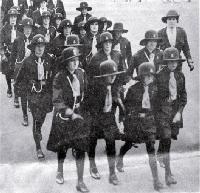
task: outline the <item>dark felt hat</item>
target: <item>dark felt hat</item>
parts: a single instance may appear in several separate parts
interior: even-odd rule
[[[161,41],[162,39],[158,37],[158,33],[154,30],[148,30],[147,32],[146,30],[145,37],[145,38],[140,41],[140,45],[141,45],[145,46],[149,40]]]
[[[74,47],[67,47],[69,48],[65,48],[62,52],[61,57],[60,56],[61,62],[62,64],[66,62],[66,66],[68,64],[67,61],[76,57],[78,57],[82,54],[80,54],[78,49]]]
[[[112,30],[109,30],[110,32],[119,31],[123,33],[127,33],[129,31],[123,28],[123,23],[119,22],[117,23],[115,23]]]
[[[68,19],[63,19],[65,20],[62,20],[57,30],[59,33],[63,33],[64,26],[65,27],[69,26],[69,27],[73,28],[72,22]]]
[[[109,32],[103,32],[100,36],[100,41],[97,45],[96,47],[99,48],[101,48],[104,42],[109,41],[113,42],[111,41],[113,41],[113,37],[111,33]]]
[[[179,19],[179,15],[176,10],[169,10],[166,15],[167,16],[165,16],[161,18],[162,22],[166,23],[168,18],[173,18],[173,17],[177,19],[178,20]]]
[[[89,11],[93,10],[92,9],[92,7],[89,7],[87,2],[81,2],[80,5],[80,7],[76,8],[76,10],[81,11],[83,9],[87,9]]]
[[[34,36],[31,42],[27,47],[28,49],[33,50],[34,50],[36,45],[41,44],[47,45],[46,44],[48,43],[45,41],[45,37],[41,34],[38,34]]]
[[[20,14],[17,9],[13,8],[11,8],[8,12],[7,14],[10,15],[19,15]]]
[[[181,58],[180,59],[180,55],[178,49],[173,47],[169,47],[171,48],[166,48],[163,53],[163,60],[166,64],[167,61],[178,61],[183,62],[186,60]]]
[[[84,27],[87,32],[90,31],[90,25],[95,22],[98,22],[99,27],[101,25],[101,21],[96,17],[90,17],[86,23]]]
[[[136,77],[140,77],[146,75],[153,74],[154,76],[155,72],[155,66],[150,62],[143,62],[143,63],[139,65],[138,70],[138,76]]]
[[[79,38],[78,35],[72,34],[73,35],[69,35],[66,39],[66,41],[67,45],[63,47],[76,47],[83,46],[83,44],[80,44]]]
[[[99,20],[103,23],[107,23],[107,28],[110,28],[112,25],[112,21],[109,20],[105,17],[101,17]]]

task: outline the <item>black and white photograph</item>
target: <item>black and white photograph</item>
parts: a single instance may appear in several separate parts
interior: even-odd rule
[[[0,193],[144,193],[200,193],[200,166],[199,87],[199,36],[199,0],[0,0],[0,11]]]

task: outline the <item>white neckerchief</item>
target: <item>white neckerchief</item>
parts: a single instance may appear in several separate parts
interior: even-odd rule
[[[87,22],[86,15],[83,15],[83,19],[84,17],[83,22],[87,23],[85,22]]]
[[[15,5],[12,6],[17,6],[18,8],[18,0],[13,0],[13,4]]]
[[[114,50],[121,52],[120,45],[120,43],[119,43],[115,45],[113,49]]]
[[[16,31],[14,27],[14,26],[13,24],[11,31],[11,43],[13,43],[16,38]]]
[[[149,86],[147,85],[148,86],[144,86],[144,90],[142,102],[142,108],[146,109],[150,109],[151,108],[149,94]]]
[[[30,43],[29,39],[28,38],[29,37],[25,37],[28,39],[26,39],[25,44],[25,57],[26,57],[30,56],[31,52],[32,51],[27,48],[27,47]]]
[[[176,43],[177,30],[176,26],[175,28],[167,28],[167,32],[166,30],[169,42],[172,47],[175,47]]]
[[[154,63],[155,54],[153,53],[154,52],[150,53],[149,57],[145,51],[144,50],[145,55],[149,62],[151,62],[153,65]]]
[[[37,65],[38,73],[38,80],[43,80],[44,78],[44,64],[43,66],[44,63],[44,59],[42,62],[41,58],[38,58],[38,61],[36,61]]]
[[[57,0],[53,0],[53,3],[56,8],[57,2]]]
[[[112,96],[111,89],[111,85],[108,85],[107,88],[107,92],[105,100],[105,104],[103,110],[104,113],[111,112],[112,108]]]
[[[174,76],[174,72],[170,72],[169,87],[169,91],[170,95],[169,100],[173,100],[172,101],[177,99],[177,85],[176,80]]]
[[[39,9],[41,16],[44,11],[47,11],[47,7],[46,7],[43,9],[39,8],[41,9]]]
[[[95,34],[93,37],[92,46],[92,55],[96,54],[97,52],[97,47],[96,49],[97,42]]]
[[[31,0],[27,0],[27,4],[29,8],[31,5]]]

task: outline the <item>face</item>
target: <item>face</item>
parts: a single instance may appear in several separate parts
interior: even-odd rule
[[[64,36],[67,36],[71,34],[71,29],[73,29],[69,26],[65,26],[67,27],[64,27],[63,32]]]
[[[155,77],[151,74],[147,75],[144,75],[143,78],[143,82],[145,86],[146,84],[146,86],[153,82],[154,78]]]
[[[112,46],[112,42],[111,41],[107,41],[103,43],[103,49],[105,52],[109,52],[110,54]]]
[[[43,24],[45,25],[49,25],[50,21],[50,17],[43,17]]]
[[[86,32],[83,27],[82,29],[81,27],[80,32],[80,34],[82,37],[85,36]]]
[[[113,76],[109,76],[105,77],[105,82],[107,85],[112,84],[113,84],[116,78],[116,75],[111,75]]]
[[[174,71],[177,67],[178,63],[177,61],[168,61],[167,64],[167,66],[170,71]]]
[[[121,31],[116,31],[115,30],[114,35],[117,40],[121,37],[122,33]]]
[[[35,55],[38,57],[42,57],[43,54],[45,49],[45,45],[43,44],[37,44],[35,48]]]
[[[24,33],[26,36],[30,36],[30,35],[32,32],[32,26],[24,26]]]
[[[46,1],[42,1],[40,4],[41,9],[45,9],[47,4]]]
[[[98,23],[99,22],[95,22],[90,24],[90,28],[91,32],[97,32],[98,30],[98,26],[99,28]]]
[[[16,25],[17,20],[17,16],[15,15],[10,15],[10,25]]]
[[[62,20],[60,19],[62,18],[57,18],[56,21],[55,21],[57,26],[59,26]]]
[[[151,40],[147,42],[146,47],[149,51],[153,51],[156,47],[157,45],[157,41]]]
[[[176,27],[178,22],[176,21],[178,20],[174,17],[169,17],[167,20],[167,27],[172,28]]]
[[[87,14],[87,9],[85,8],[84,7],[81,11],[82,14],[85,15]]]
[[[70,71],[68,72],[72,72],[72,73],[78,68],[79,62],[79,58],[77,57],[73,58],[68,61],[67,69]]]

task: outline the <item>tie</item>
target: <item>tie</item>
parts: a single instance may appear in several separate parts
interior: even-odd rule
[[[13,24],[11,31],[11,43],[13,43],[16,38],[16,31],[14,27],[14,26]]]
[[[154,60],[155,54],[153,53],[151,53],[149,57],[149,63],[150,61],[153,65],[154,64]]]
[[[107,56],[108,61],[109,60],[111,60],[111,57],[109,53]]]
[[[176,80],[174,76],[174,72],[170,72],[169,87],[170,96],[169,99],[172,100],[172,101],[177,99],[177,87]]]
[[[50,33],[48,28],[47,31],[45,35],[45,38],[46,42],[50,42]]]
[[[14,6],[18,6],[18,0],[13,0],[13,2]]]
[[[30,43],[28,38],[26,38],[25,45],[25,57],[31,56],[30,55],[31,52],[27,47],[29,44]]]
[[[80,96],[80,83],[76,75],[77,74],[73,74],[72,88],[73,92],[73,96],[75,97]]]
[[[146,109],[150,109],[152,107],[150,105],[149,92],[148,93],[149,86],[144,86],[144,90],[142,102],[142,108]]]
[[[38,80],[43,80],[44,78],[44,67],[43,63],[45,63],[41,61],[41,58],[38,58],[38,63],[37,61],[38,67]]]
[[[111,85],[108,85],[107,88],[107,92],[106,96],[105,103],[103,110],[103,112],[108,113],[106,112],[111,112],[112,108],[112,96],[111,89]]]
[[[93,37],[92,46],[92,54],[93,56],[96,52],[97,54],[97,47],[96,49],[97,41],[95,36]]]

